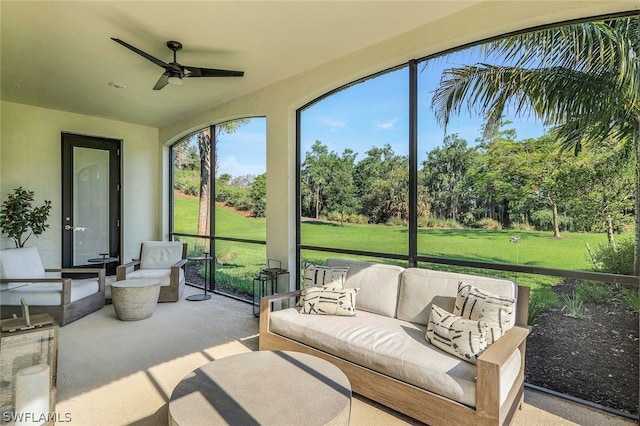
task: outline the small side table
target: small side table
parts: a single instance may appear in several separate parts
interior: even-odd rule
[[[281,280],[289,281],[289,272],[285,269],[281,268],[281,262],[273,260],[268,260],[268,267],[261,270],[258,276],[253,279],[253,312],[254,316],[259,317],[260,311],[260,299],[264,296],[272,295],[278,292],[278,282]],[[277,263],[277,267],[273,265]]]
[[[156,279],[131,279],[127,280],[116,281],[111,284],[113,304],[117,319],[124,321],[137,321],[151,317],[154,311],[158,301],[160,290],[160,282]]]
[[[205,271],[204,284],[204,294],[199,294],[188,296],[185,300],[194,301],[199,301],[208,300],[211,298],[211,294],[207,294],[207,290],[209,271],[209,267],[210,263],[213,258],[210,254],[206,252],[201,256],[188,257],[188,261],[200,261],[204,262]]]
[[[108,264],[113,263],[119,261],[119,257],[113,257],[109,256],[109,253],[100,253],[100,257],[92,258],[88,259],[87,258],[88,262],[95,263],[100,263],[102,264],[102,268],[106,270]]]

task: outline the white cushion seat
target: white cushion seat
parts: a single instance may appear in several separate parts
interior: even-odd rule
[[[141,269],[143,268],[127,273],[126,278],[129,279],[155,279],[159,280],[161,286],[171,286],[170,275],[171,269]],[[179,277],[180,281],[184,281],[184,270],[180,268]]]
[[[43,282],[41,283],[28,283],[21,287],[14,288],[7,291],[0,292],[0,304],[4,305],[15,306],[21,305],[21,299],[24,298],[30,306],[37,306],[60,305],[62,302],[62,282]],[[71,280],[71,286],[70,301],[74,302],[96,293],[99,291],[99,283],[97,279],[82,279],[80,280]]]
[[[476,405],[476,366],[459,358],[454,357],[430,344],[425,338],[426,326],[359,310],[355,317],[311,315],[300,313],[295,307],[270,313],[270,330],[276,333],[402,381],[433,392],[472,407]],[[518,376],[521,363],[521,351],[515,351],[510,357],[501,374],[501,404],[506,399],[507,393]]]

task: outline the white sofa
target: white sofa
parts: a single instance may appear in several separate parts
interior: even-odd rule
[[[300,291],[266,297],[261,300],[259,349],[264,350],[293,350],[315,355],[334,363],[348,376],[355,392],[431,425],[449,424],[454,425],[508,424],[523,398],[524,368],[529,289],[507,280],[478,276],[335,259],[329,259],[326,266],[349,267],[344,288],[358,288],[355,316],[312,315],[301,313],[299,308],[274,310],[273,303],[298,296]],[[452,312],[460,281],[491,293],[516,298],[515,325],[480,355],[475,365],[435,347],[425,337],[432,303]]]
[[[30,314],[50,314],[61,327],[105,306],[105,270],[96,268],[86,269],[45,269],[37,249],[33,247],[9,249],[0,251],[0,295],[1,319],[11,318],[13,315],[22,316],[21,298],[25,300],[29,307]],[[86,278],[71,279],[71,275]]]

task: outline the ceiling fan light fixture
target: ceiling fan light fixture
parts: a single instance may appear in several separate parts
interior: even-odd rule
[[[182,78],[178,76],[169,76],[167,80],[168,82],[169,83],[173,85],[182,85]]]

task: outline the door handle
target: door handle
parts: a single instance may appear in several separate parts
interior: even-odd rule
[[[87,229],[84,227],[75,227],[68,224],[64,226],[64,230],[71,231],[69,230],[78,231],[83,231]]]

